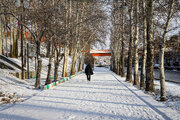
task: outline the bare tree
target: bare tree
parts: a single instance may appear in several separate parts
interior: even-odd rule
[[[165,42],[167,38],[167,34],[171,18],[172,18],[173,9],[174,5],[174,1],[176,0],[170,0],[170,6],[168,16],[164,30],[162,41],[160,43],[160,82],[161,88],[160,86],[161,98],[160,96],[161,101],[163,101],[167,100],[166,94],[165,81],[164,65],[164,56],[165,46]]]
[[[146,2],[148,1],[144,0],[142,1],[143,3],[142,11],[143,15],[143,53],[142,58],[141,69],[140,84],[140,89],[144,89],[145,85],[144,78],[145,80],[145,76],[146,62],[147,48],[147,40],[146,36],[147,32],[147,27],[146,20],[147,22],[146,17]]]
[[[139,86],[139,73],[138,75],[139,71],[138,73],[139,64],[138,51],[138,45],[137,44],[139,40],[139,0],[136,0],[136,20],[135,29],[135,33],[134,48],[134,83],[132,84]]]
[[[132,54],[133,40],[134,31],[133,26],[133,16],[134,4],[134,0],[131,0],[131,4],[130,17],[130,38],[129,45],[128,58],[128,62],[127,67],[128,65],[127,70],[126,81],[132,82]]]
[[[123,8],[122,17],[122,32],[121,45],[122,46],[121,51],[121,77],[125,77],[125,39],[124,35],[125,27],[124,29],[125,24],[125,20],[124,16],[127,14],[123,11],[125,11]],[[125,0],[123,0],[122,3],[122,7],[126,7],[125,4],[126,6]]]
[[[153,15],[154,13],[154,0],[149,0],[147,3],[147,54],[146,69],[146,79],[145,84],[146,82],[146,89],[144,90],[148,91],[153,92],[155,91],[154,86],[154,78],[153,74],[154,62],[154,46],[153,41],[154,43],[153,36],[153,29],[154,21],[153,23],[154,19]]]

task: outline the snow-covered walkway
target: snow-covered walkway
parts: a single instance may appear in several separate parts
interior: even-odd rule
[[[147,94],[128,83],[124,82],[124,79],[118,76],[111,72],[107,69],[103,68],[95,68],[94,74],[90,82],[86,80],[86,75],[82,74],[76,77],[49,90],[42,91],[37,95],[21,103],[18,103],[10,107],[6,108],[0,110],[0,119],[10,120],[85,120],[105,120],[120,119],[134,120],[139,119],[143,120],[172,119],[180,119],[180,114],[168,108],[163,104],[154,100]]]

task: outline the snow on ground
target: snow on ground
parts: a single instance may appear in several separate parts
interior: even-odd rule
[[[108,76],[106,74],[109,74],[106,69],[96,68],[96,72],[94,76],[92,77],[92,81],[87,83],[86,78],[83,74],[72,81],[64,83],[58,87],[56,87],[50,90],[45,91],[34,89],[35,79],[31,79],[21,80],[8,73],[13,71],[8,70],[0,69],[0,111],[8,106],[18,102],[21,102],[25,100],[32,97],[32,99],[41,94],[47,96],[39,100],[46,102],[52,102],[52,104],[66,104],[60,111],[71,111],[69,116],[64,113],[60,118],[65,119],[78,119],[78,117],[73,115],[74,113],[81,114],[86,114],[84,118],[89,119],[89,115],[87,118],[87,114],[91,115],[93,119],[114,119],[118,117],[122,117],[124,119],[137,119],[145,117],[145,119],[151,118],[155,119],[159,115],[155,116],[147,117],[139,115],[142,111],[139,113],[132,114],[130,109],[130,112],[126,117],[124,112],[122,116],[117,114],[124,110],[124,111],[129,112],[129,111],[124,108],[127,104],[131,104],[130,102],[134,102],[133,100],[127,101],[128,103],[124,103],[125,101],[121,101],[124,106],[116,107],[118,102],[120,102],[116,100],[121,99],[123,100],[127,98],[122,96],[129,96],[124,93],[120,97],[121,90],[116,93],[116,91],[111,91],[108,97],[105,96],[107,92],[103,86],[109,84],[107,90],[115,89],[117,86],[117,90],[123,86],[117,83]],[[167,108],[171,108],[176,111],[180,114],[180,84],[171,83],[166,81],[166,86],[168,101],[163,102],[159,102],[156,104],[164,104]],[[45,80],[47,73],[48,58],[43,58],[43,63],[41,81],[41,85],[44,85]],[[95,104],[92,102],[99,103],[100,100],[105,103],[109,103],[107,100],[115,101],[113,107],[109,106],[106,110],[107,105],[103,104]],[[78,104],[82,105],[81,104],[84,99],[87,103],[83,104],[84,109],[78,108]],[[63,59],[60,64],[59,71],[59,76],[61,76],[63,61]],[[156,87],[157,92],[159,92],[159,81],[155,81]],[[71,58],[69,58],[68,71],[70,74],[71,62]],[[35,65],[33,60],[29,60],[33,70]],[[159,94],[155,94],[153,99],[159,99]],[[136,106],[131,108],[140,109],[141,105]],[[64,100],[63,97],[64,94],[64,98],[70,95],[73,95],[68,98]],[[73,105],[79,109],[74,111]],[[46,105],[41,109],[49,109]],[[20,59],[15,59],[15,61],[20,63]],[[59,111],[59,105],[55,110]],[[108,109],[114,109],[108,113]],[[91,111],[95,108],[98,109],[95,111]],[[52,91],[57,93],[52,95]],[[89,105],[93,105],[90,107],[84,107]],[[52,68],[52,77],[54,70]],[[54,67],[53,61],[51,66]],[[125,83],[126,85],[129,84],[131,88],[131,86],[129,83]],[[36,102],[35,108],[38,103],[40,102]],[[81,91],[85,91],[85,95]],[[59,102],[57,99],[63,100]],[[72,104],[69,100],[73,100]],[[78,96],[77,95],[78,91],[80,91]],[[131,114],[135,117],[130,117]],[[132,89],[136,89],[133,87],[132,85]],[[110,95],[116,95],[115,97]],[[78,98],[74,98],[76,95]],[[51,105],[50,109],[53,109]],[[70,108],[66,107],[70,105]],[[1,117],[4,114],[0,114]],[[106,73],[102,75],[101,73]],[[73,88],[78,88],[77,90]],[[97,89],[99,94],[97,94]],[[24,102],[19,104],[24,104]],[[30,105],[32,103],[27,103]],[[142,114],[147,114],[146,112]],[[114,110],[118,109],[119,111]],[[118,79],[122,79],[118,77]],[[62,91],[64,92],[57,92]],[[89,94],[92,93],[93,95]],[[115,115],[115,117],[112,116]],[[143,90],[142,93],[143,95]],[[33,106],[32,107],[34,110]],[[102,111],[103,108],[103,113]]]
[[[9,71],[2,69],[0,69],[0,104],[9,103],[13,103],[17,102],[22,101],[30,97],[31,96],[35,95],[36,93],[40,91],[41,90],[35,90],[33,85],[35,84],[33,79],[29,80],[22,80],[17,78],[10,74],[9,75]]]
[[[152,99],[152,97],[130,84],[131,83],[124,82],[125,79],[111,72],[107,69],[103,68],[95,68],[95,71],[90,82],[86,80],[85,74],[82,74],[49,90],[44,91],[40,92],[36,95],[27,100],[22,103],[17,103],[13,106],[0,109],[0,118],[4,120],[10,120],[8,119],[19,120],[37,120],[41,119],[46,120],[92,120],[111,120],[115,119],[139,120],[158,120],[170,119],[177,120],[180,118],[180,114],[170,108],[166,107],[163,103],[160,103]]]
[[[20,72],[20,70],[14,66],[5,61],[0,59],[0,62],[6,65],[7,65],[13,69],[13,70],[10,71],[12,72]]]
[[[180,114],[180,84],[170,82],[166,82],[166,86],[167,96],[168,100],[164,102],[161,103],[163,103],[168,107],[169,107],[175,110]],[[156,100],[159,100],[160,94],[160,89],[159,91],[160,87],[160,83],[158,79],[156,82],[155,80],[156,87],[155,85],[156,91],[156,95],[154,96]]]
[[[28,98],[36,94],[41,91],[34,88],[35,83],[35,79],[28,79],[22,80],[17,78],[10,74],[10,72],[21,72],[16,70],[15,71],[7,69],[0,69],[0,105],[4,104],[5,103],[11,103],[11,104],[16,102],[23,101]],[[41,81],[41,85],[42,87],[45,83],[46,77],[47,77],[47,73],[48,69],[47,66],[49,62],[48,58],[42,58],[42,64]],[[62,74],[63,58],[60,63],[58,74],[59,74],[59,80]],[[35,63],[34,59],[30,59],[30,62],[31,70],[35,71]],[[21,58],[17,59],[13,59],[17,64],[21,65]],[[69,64],[68,73],[70,73],[71,58],[69,58]],[[54,75],[54,69],[52,69],[51,76],[52,78]],[[54,63],[52,60],[52,68],[54,68]]]

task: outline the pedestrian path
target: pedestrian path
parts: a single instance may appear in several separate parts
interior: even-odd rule
[[[0,111],[0,119],[9,120],[9,119],[14,120],[119,120],[123,119],[130,120],[166,120],[171,119],[176,120],[180,119],[180,115],[176,112],[167,107],[161,103],[154,100],[148,95],[144,94],[144,92],[140,90],[128,83],[124,82],[124,79],[113,73],[105,68],[95,68],[94,74],[90,82],[86,80],[85,73],[75,77],[74,78],[51,89],[43,91],[37,95],[27,100],[22,103],[18,103],[10,108],[6,109]]]

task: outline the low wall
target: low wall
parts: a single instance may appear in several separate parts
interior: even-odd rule
[[[80,72],[79,72],[76,74],[72,75],[68,77],[65,77],[61,79],[56,82],[54,82],[50,84],[44,86],[44,90],[46,90],[52,88],[52,87],[64,82],[67,81],[72,78],[80,74],[85,73],[82,71]]]

